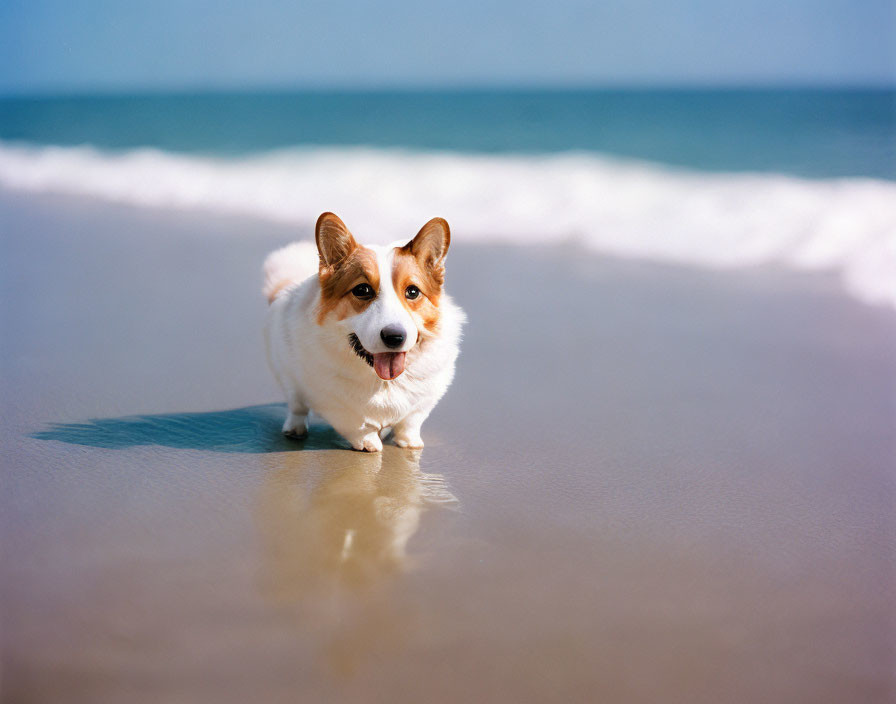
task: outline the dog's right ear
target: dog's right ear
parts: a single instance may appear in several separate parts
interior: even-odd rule
[[[320,259],[320,265],[321,269],[333,267],[352,253],[358,245],[349,230],[340,218],[331,212],[325,212],[318,218],[315,230],[315,237]]]

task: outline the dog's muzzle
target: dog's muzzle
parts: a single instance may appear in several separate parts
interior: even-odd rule
[[[350,346],[357,355],[373,368],[380,378],[387,381],[392,381],[404,372],[407,352],[370,353],[365,349],[356,334],[352,333],[349,337]],[[397,344],[402,344],[404,340],[402,336],[402,341]]]

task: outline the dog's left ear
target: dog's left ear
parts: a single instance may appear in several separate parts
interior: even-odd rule
[[[402,249],[416,257],[424,267],[429,268],[441,279],[444,272],[444,261],[447,254],[450,242],[450,231],[448,223],[445,219],[438,217],[432,219],[425,224],[413,239],[406,245]]]

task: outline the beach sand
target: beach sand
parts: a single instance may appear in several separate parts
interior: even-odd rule
[[[262,222],[132,208],[79,199],[0,192],[2,315],[2,700],[8,702],[707,702],[887,702],[895,697],[894,469],[896,465],[896,312],[860,304],[842,293],[834,277],[767,270],[712,272],[595,257],[573,246],[538,249],[465,246],[459,234],[448,261],[448,289],[470,317],[454,384],[422,430],[427,447],[419,453],[388,446],[382,456],[350,452],[334,432],[318,425],[304,444],[281,439],[282,400],[263,358],[260,265],[267,251],[309,231]]]

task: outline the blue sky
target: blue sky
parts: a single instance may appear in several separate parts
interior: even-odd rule
[[[608,2],[569,0],[535,3],[506,0],[454,0],[437,4],[402,0],[359,3],[342,0],[261,0],[237,5],[206,0],[3,0],[0,4],[0,93],[211,88],[523,85],[661,85],[826,84],[841,85],[896,84],[896,2],[889,0],[615,0]]]

